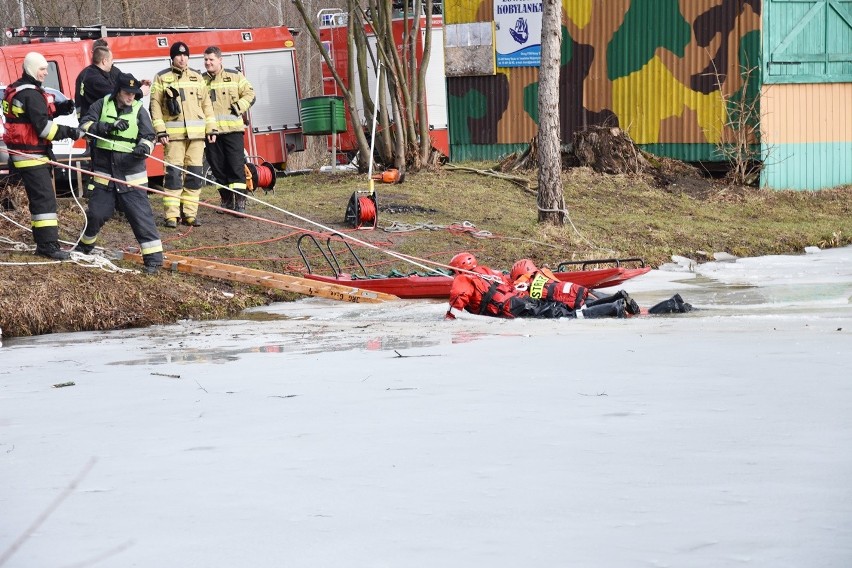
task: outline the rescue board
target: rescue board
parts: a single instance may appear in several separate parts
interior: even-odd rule
[[[357,303],[378,303],[400,299],[396,296],[388,293],[360,288],[352,284],[319,281],[206,260],[165,253],[162,270],[184,272],[217,279],[232,281],[288,291],[301,294]],[[143,261],[140,254],[124,253],[122,258],[142,265]]]

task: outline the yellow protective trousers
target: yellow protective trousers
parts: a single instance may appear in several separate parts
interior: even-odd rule
[[[164,182],[164,190],[167,195],[163,197],[164,215],[165,219],[193,218],[197,217],[198,207],[202,186],[203,160],[205,141],[201,140],[172,140],[164,147],[164,159],[167,163]],[[186,174],[177,167],[184,169],[196,175]]]

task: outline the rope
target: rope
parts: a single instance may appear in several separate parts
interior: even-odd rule
[[[86,254],[79,252],[71,251],[71,262],[86,267],[93,268],[97,268],[110,273],[140,273],[140,270],[122,268],[116,265],[108,258],[99,252],[96,254]]]
[[[274,174],[265,163],[256,167],[258,178],[258,185],[262,188],[267,188],[271,187],[274,183]]]
[[[376,208],[372,199],[368,197],[358,197],[359,209],[359,224],[373,224],[376,219]]]
[[[544,212],[552,212],[564,214],[575,233],[580,239],[584,241],[592,248],[597,250],[601,250],[613,253],[612,249],[608,249],[600,247],[593,243],[579,232],[572,219],[568,210],[564,208],[554,209],[549,209],[543,208],[537,205],[537,210]]]
[[[86,254],[75,251],[70,251],[71,257],[70,261],[64,261],[90,268],[96,268],[113,273],[138,273],[138,270],[122,268],[116,265],[108,258],[104,256],[99,252],[96,254]],[[23,253],[33,253],[36,247],[19,241],[15,241],[5,236],[0,236],[0,243],[8,246],[7,250]],[[48,260],[44,261],[10,262],[0,262],[1,266],[23,266],[57,264],[64,262],[57,260]]]
[[[344,240],[349,240],[360,245],[377,251],[432,272],[434,267],[423,264],[428,261],[439,268],[452,269],[449,265],[443,264],[413,256],[384,249],[373,244],[356,238],[352,236],[292,212],[265,202],[250,195],[245,195],[246,198],[321,229]],[[199,205],[238,216],[323,236],[322,234],[304,228],[265,218],[220,207],[199,201]],[[108,176],[99,175],[105,179],[144,191],[163,196],[167,196],[166,192]],[[52,160],[44,160],[45,163],[73,171],[94,175],[93,172],[77,167],[63,164]],[[175,165],[166,162],[148,154],[150,158],[173,167],[187,174],[205,180],[205,177]],[[7,149],[8,153],[34,158],[42,159],[42,157],[11,149]],[[234,190],[214,181],[208,180],[212,185],[234,192]],[[95,138],[106,140],[95,135],[89,135]]]
[[[475,225],[469,221],[465,221],[448,225],[442,225],[436,224],[430,221],[422,223],[416,223],[412,224],[395,221],[390,225],[382,229],[386,232],[395,232],[399,233],[408,232],[412,232],[418,230],[428,230],[432,231],[445,230],[458,234],[463,233],[469,234],[475,238],[493,238],[494,236],[490,231],[484,230],[477,230]]]
[[[69,171],[68,182],[69,190],[77,206],[83,214],[83,227],[72,248],[77,246],[84,235],[88,225],[88,218],[86,214],[86,210],[78,199],[72,183],[72,177]],[[73,154],[69,148],[68,164],[69,168],[71,167]]]
[[[471,274],[487,280],[492,280],[492,278],[481,274],[463,269],[458,269],[449,265],[406,254],[384,249],[372,243],[367,242],[292,212],[265,202],[250,195],[244,195],[248,199],[254,201],[279,212],[320,228],[325,231],[343,240],[349,240],[360,245],[374,250],[441,276],[447,276],[443,272],[437,271],[434,267],[442,268],[447,270]],[[249,214],[226,209],[203,202],[199,202],[200,205],[234,215],[314,234],[319,234],[314,231],[310,231],[303,228]],[[176,165],[147,154],[148,157],[185,173],[201,179],[210,184],[234,193],[233,189]],[[101,174],[104,179],[143,191],[164,196],[168,196],[165,192],[141,185]],[[45,163],[73,171],[94,175],[94,173],[79,167],[63,164],[54,160],[45,160]],[[16,150],[6,149],[9,153],[43,160],[43,156],[37,156]],[[92,134],[86,133],[91,137],[113,143],[123,143],[120,141],[114,141]],[[466,222],[459,224],[460,230],[467,230]],[[433,266],[426,265],[430,262]]]

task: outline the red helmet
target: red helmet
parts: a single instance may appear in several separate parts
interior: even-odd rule
[[[533,262],[529,259],[521,259],[516,262],[513,266],[511,272],[511,279],[514,281],[520,277],[534,272],[538,269]]]
[[[471,253],[463,252],[454,256],[449,263],[450,266],[458,269],[462,269],[470,271],[477,267],[477,260]]]

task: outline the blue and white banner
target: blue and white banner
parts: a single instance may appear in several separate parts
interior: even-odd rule
[[[494,0],[494,7],[496,62],[496,67],[540,67],[541,49],[541,30],[543,6],[541,1],[531,0]]]

